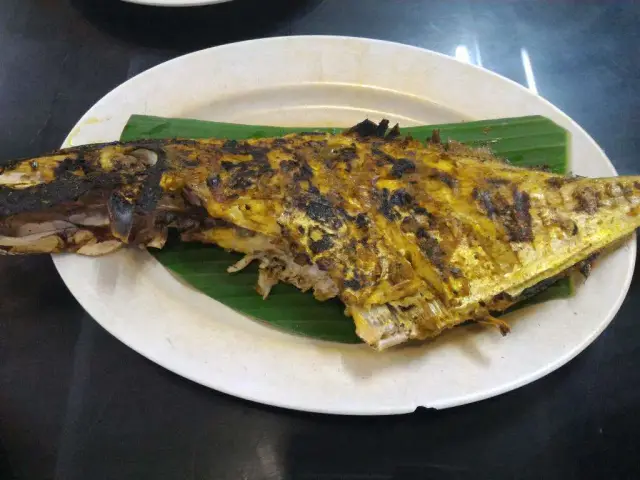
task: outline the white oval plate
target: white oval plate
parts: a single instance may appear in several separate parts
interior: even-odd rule
[[[635,258],[635,242],[631,241],[601,261],[573,298],[549,302],[512,315],[512,333],[504,339],[492,329],[460,328],[422,346],[378,353],[365,346],[336,344],[288,335],[251,320],[176,281],[147,252],[127,251],[96,259],[70,255],[54,257],[63,280],[89,314],[117,338],[151,360],[191,380],[229,394],[267,404],[301,410],[345,414],[395,414],[413,411],[417,406],[444,408],[473,402],[512,390],[539,378],[569,361],[598,336],[615,315],[629,287]],[[368,39],[320,36],[271,38],[221,46],[183,56],[140,74],[109,93],[84,115],[64,145],[116,140],[131,113],[261,124],[310,126],[319,125],[347,127],[367,117],[377,120],[385,117],[405,125],[538,114],[548,117],[571,131],[573,171],[584,176],[610,176],[616,172],[600,148],[575,122],[549,103],[515,83],[487,71],[423,49]]]
[[[154,6],[171,7],[188,7],[208,5],[228,2],[233,0],[122,0],[131,3],[133,3]]]

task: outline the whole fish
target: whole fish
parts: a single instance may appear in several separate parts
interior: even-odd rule
[[[389,130],[387,121],[376,124],[367,120],[340,134],[310,132],[274,138],[245,140],[151,140],[74,147],[37,158],[14,161],[0,168],[0,251],[10,254],[73,252],[86,255],[102,255],[127,245],[162,248],[169,230],[176,229],[184,241],[212,243],[247,255],[229,270],[235,272],[255,260],[260,264],[257,291],[265,297],[279,280],[313,292],[319,301],[338,296],[354,320],[359,337],[379,350],[413,339],[425,339],[468,320],[492,323],[505,330],[509,327],[492,316],[544,288],[577,268],[586,268],[595,254],[632,233],[640,224],[640,176],[593,179],[561,176],[542,171],[514,167],[485,151],[453,143],[441,144],[436,133],[428,143],[401,136],[397,125]]]

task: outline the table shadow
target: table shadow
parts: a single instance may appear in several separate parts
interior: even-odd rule
[[[277,460],[284,477],[298,480],[355,478],[385,480],[443,479],[478,480],[502,478],[538,479],[543,471],[545,479],[621,478],[640,478],[639,448],[634,439],[640,425],[632,405],[605,408],[603,413],[577,405],[573,412],[567,409],[569,400],[558,394],[579,369],[594,361],[584,354],[571,361],[575,368],[564,367],[536,383],[495,398],[469,405],[444,410],[418,409],[412,414],[376,417],[319,416],[296,412],[291,414],[301,420],[301,427],[281,444],[282,454]]]
[[[1,438],[0,440],[0,479],[7,480],[15,478],[15,476],[12,470],[9,460],[8,455],[4,447]]]
[[[113,0],[71,0],[71,4],[86,20],[105,33],[127,43],[147,47],[186,52],[221,44],[268,36],[289,35],[291,22],[305,15],[319,5],[323,0],[235,0],[225,3],[199,7],[154,7]]]

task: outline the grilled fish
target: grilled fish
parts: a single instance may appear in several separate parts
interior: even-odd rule
[[[100,256],[127,245],[162,248],[169,230],[176,229],[184,241],[212,243],[247,255],[229,270],[235,272],[255,260],[260,264],[257,291],[265,297],[279,280],[313,292],[318,301],[338,297],[355,323],[358,336],[379,350],[407,341],[425,339],[468,320],[498,324],[505,331],[509,326],[494,319],[491,313],[502,311],[587,263],[599,251],[632,233],[640,224],[640,176],[593,179],[560,176],[542,171],[514,167],[485,151],[451,143],[442,146],[436,135],[426,143],[402,136],[397,125],[389,130],[387,120],[377,124],[367,120],[340,134],[306,133],[238,142],[231,140],[155,140],[82,146],[31,159],[15,161],[0,169],[0,251],[10,254],[73,252]]]

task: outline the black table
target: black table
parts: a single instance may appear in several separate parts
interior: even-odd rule
[[[14,258],[0,258],[0,478],[41,479],[354,479],[639,478],[640,324],[635,313],[640,306],[640,284],[636,282],[616,319],[603,335],[571,363],[536,383],[491,400],[445,411],[418,411],[409,415],[379,418],[351,418],[310,415],[261,406],[211,391],[165,371],[115,340],[86,315],[64,286],[48,257]],[[599,142],[621,173],[640,173],[640,97],[636,83],[640,75],[640,6],[637,2],[539,1],[297,0],[239,0],[223,5],[194,9],[159,9],[129,5],[116,0],[3,0],[0,9],[0,159],[21,157],[56,148],[79,117],[100,97],[128,78],[156,64],[189,51],[241,39],[294,34],[340,34],[394,40],[452,54],[458,44],[479,45],[483,66],[523,84],[526,80],[519,49],[529,50],[539,92],[574,118]]]

